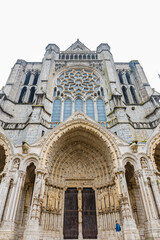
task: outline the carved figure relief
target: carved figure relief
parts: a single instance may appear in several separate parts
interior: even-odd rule
[[[140,160],[141,162],[141,167],[144,168],[148,168],[148,164],[146,159],[143,157],[142,156]]]
[[[16,158],[13,163],[13,170],[15,170],[19,169],[20,161],[18,158]]]

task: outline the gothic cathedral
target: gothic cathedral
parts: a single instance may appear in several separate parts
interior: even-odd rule
[[[0,240],[51,240],[78,239],[117,240],[118,238],[115,228],[116,219],[121,227],[121,240],[160,240],[160,94],[151,87],[139,62],[135,60],[128,62],[114,62],[109,45],[105,43],[100,44],[94,52],[78,40],[65,51],[61,51],[56,44],[48,44],[42,62],[28,62],[18,59],[12,69],[6,84],[0,91]]]

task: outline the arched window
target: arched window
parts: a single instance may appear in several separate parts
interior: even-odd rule
[[[94,104],[92,99],[87,99],[86,104],[86,114],[93,119],[95,119],[94,106]]]
[[[28,103],[33,103],[33,102],[35,91],[36,90],[35,87],[32,87],[30,90],[30,94],[29,98]]]
[[[127,71],[126,73],[126,77],[128,84],[132,84],[131,80],[130,75]]]
[[[119,79],[121,84],[123,84],[123,80],[122,73],[120,72],[118,73]]]
[[[82,99],[78,98],[75,100],[75,112],[79,110],[83,112],[83,103]]]
[[[26,76],[25,80],[24,85],[28,85],[29,83],[30,78],[31,76],[31,72],[29,71]]]
[[[123,85],[122,90],[125,100],[126,104],[130,104],[129,99],[127,94],[127,90],[125,86],[124,87]]]
[[[37,71],[34,77],[33,84],[33,85],[37,85],[39,74]]]
[[[95,57],[92,53],[92,59],[95,59]]]
[[[84,59],[86,59],[86,55],[84,53],[83,58]]]
[[[25,96],[27,89],[27,87],[23,87],[21,91],[21,92],[18,103],[23,103],[24,101]]]
[[[106,121],[106,117],[105,108],[104,101],[101,99],[97,99],[97,109],[98,117],[98,121],[103,121],[101,122]]]
[[[138,104],[138,101],[136,96],[135,89],[134,90],[133,86],[131,86],[130,89],[134,103],[137,104]]]
[[[69,98],[65,100],[64,105],[64,113],[63,120],[67,119],[72,113],[72,102]]]
[[[61,107],[61,100],[59,99],[57,99],[54,101],[52,114],[51,121],[52,122],[60,122]]]

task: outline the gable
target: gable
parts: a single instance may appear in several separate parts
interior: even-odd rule
[[[79,40],[78,38],[77,41],[70,46],[66,51],[87,51],[87,52],[91,50],[89,49],[80,41]]]

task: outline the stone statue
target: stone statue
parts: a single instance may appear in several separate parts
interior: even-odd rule
[[[62,190],[60,190],[59,193],[59,206],[58,210],[61,211],[62,207]]]
[[[113,212],[114,208],[114,200],[112,188],[110,188],[110,199],[111,209]]]
[[[45,209],[46,208],[47,198],[47,186],[45,186],[44,196],[43,197],[42,204],[42,208]]]
[[[54,201],[53,198],[54,200],[54,195],[53,188],[51,187],[48,192],[48,207],[47,205],[48,209],[49,210],[53,211],[54,210],[54,206],[53,203],[54,205]]]
[[[105,210],[105,201],[104,190],[103,188],[101,196],[101,201],[102,211],[104,214]]]
[[[35,198],[39,199],[37,198],[43,199],[43,196],[45,188],[45,181],[41,173],[38,173],[36,178],[34,192]]]
[[[15,170],[19,169],[20,161],[18,158],[16,158],[13,163],[13,170]]]
[[[105,204],[107,212],[109,211],[109,198],[107,189],[106,187],[105,196]]]
[[[98,202],[97,200],[98,210],[98,212],[101,213],[102,212],[101,201],[101,195],[102,193],[100,189],[98,192],[97,198]]]
[[[142,156],[140,162],[141,160],[141,167],[144,168],[148,168],[147,160],[143,157]]]

